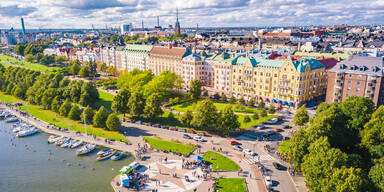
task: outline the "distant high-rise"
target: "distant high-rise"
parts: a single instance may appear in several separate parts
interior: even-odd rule
[[[21,19],[22,31],[23,35],[27,34],[25,32],[24,20],[21,16]]]
[[[176,14],[177,18],[175,26],[175,34],[178,35],[181,33],[180,30],[180,24],[178,18],[178,8]]]
[[[129,24],[122,24],[121,27],[121,34],[124,34],[130,31],[131,25]]]

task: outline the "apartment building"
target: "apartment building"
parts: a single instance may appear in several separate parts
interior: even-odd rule
[[[148,70],[149,68],[149,53],[151,50],[153,46],[147,45],[141,45],[127,44],[123,49],[121,59],[122,64],[121,65],[121,69],[118,70],[124,70],[131,71],[136,68],[142,70]]]
[[[317,101],[325,95],[326,81],[326,77],[325,66],[313,58],[302,58],[299,60],[294,61],[289,57],[285,60],[271,60],[263,58],[239,56],[232,61],[232,82],[231,91],[234,96],[238,98],[243,97],[247,100],[252,99],[259,100],[297,107],[305,103]]]
[[[108,46],[106,47],[102,47],[100,53],[101,51],[101,62],[105,62],[108,67],[111,66],[115,67],[118,71],[123,70],[122,58],[124,46],[114,46],[110,47]]]
[[[228,95],[226,96],[231,96],[231,92],[232,62],[234,58],[234,57],[225,52],[221,52],[206,58],[205,63],[207,63],[207,65],[212,67],[213,71],[214,78],[212,78],[213,83],[212,84],[213,89],[217,92],[220,93]]]
[[[378,106],[384,104],[384,85],[383,81],[384,67],[384,63],[383,58],[378,57],[356,56],[350,56],[349,58],[340,62],[328,72],[328,80],[326,98],[326,102],[331,103],[345,100],[348,96],[355,96],[368,97],[372,99],[374,103]]]

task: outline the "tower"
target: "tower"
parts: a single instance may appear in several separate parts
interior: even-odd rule
[[[179,35],[180,33],[180,24],[178,18],[178,7],[177,9],[176,12],[177,10],[176,15],[177,17],[175,27],[175,35]]]
[[[21,16],[21,19],[22,31],[23,35],[27,34],[25,32],[24,20]]]

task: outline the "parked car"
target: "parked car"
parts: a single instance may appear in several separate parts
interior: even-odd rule
[[[188,139],[192,139],[192,137],[190,135],[186,134],[185,135],[184,133],[183,138]]]
[[[205,133],[203,132],[197,132],[197,135],[201,136],[205,136]]]
[[[203,142],[206,140],[201,136],[194,136],[193,139],[197,141]]]
[[[197,133],[193,130],[188,129],[187,132],[188,133],[196,134]]]
[[[280,128],[276,128],[274,131],[277,133],[278,132],[284,131]]]
[[[284,170],[285,167],[282,165],[276,162],[273,162],[273,166],[278,170]]]
[[[236,141],[233,140],[229,142],[231,143],[229,144],[234,145],[240,145],[242,144]]]
[[[261,130],[265,128],[265,125],[264,124],[260,124],[258,125],[257,125],[256,129]]]
[[[268,124],[277,124],[275,123],[279,122],[279,118],[274,118],[270,120],[269,119]]]
[[[181,132],[185,133],[186,131],[186,129],[179,128],[178,131]]]
[[[283,129],[288,129],[293,128],[289,125],[285,125],[284,127],[283,125]]]
[[[243,151],[243,148],[238,145],[234,145],[233,147],[234,149],[239,151]]]
[[[272,187],[272,181],[270,176],[266,176],[265,179],[265,183],[267,187],[268,188]]]
[[[177,131],[177,128],[175,127],[170,127],[169,130],[176,131]]]

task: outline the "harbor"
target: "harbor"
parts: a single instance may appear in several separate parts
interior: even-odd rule
[[[29,116],[25,113],[16,109],[9,105],[3,105],[0,114],[2,121],[0,121],[0,137],[1,151],[5,153],[0,159],[2,168],[0,170],[5,170],[0,173],[3,179],[0,182],[0,191],[24,191],[27,187],[29,191],[114,191],[109,183],[112,178],[118,174],[118,170],[125,165],[129,164],[134,159],[131,154],[126,152],[131,147],[124,143],[110,141],[95,137],[58,128]],[[30,176],[37,173],[39,177]]]

